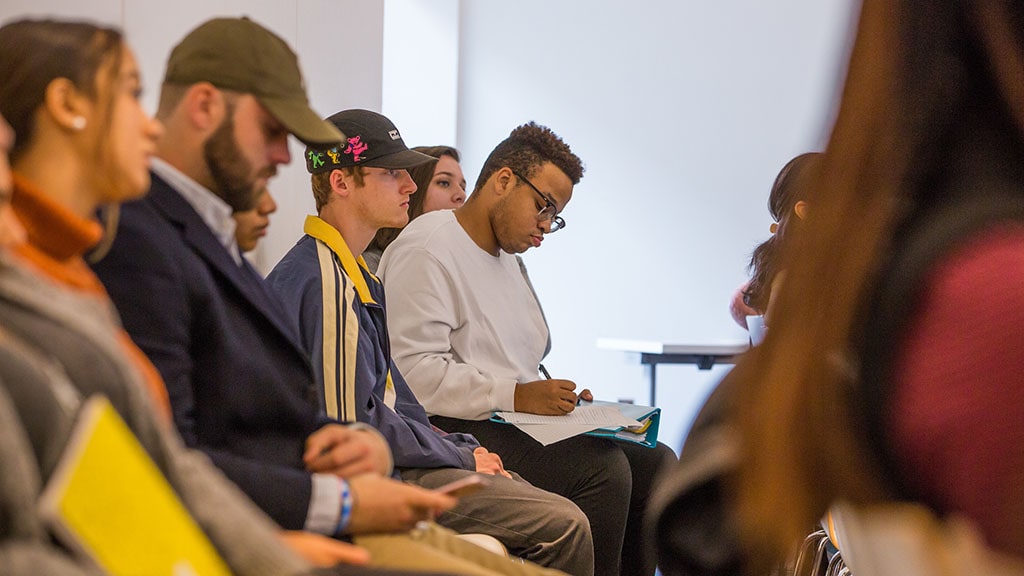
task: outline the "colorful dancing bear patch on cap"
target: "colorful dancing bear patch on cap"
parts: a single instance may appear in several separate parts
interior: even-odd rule
[[[367,110],[354,109],[342,111],[326,119],[348,135],[346,140],[339,145],[321,148],[308,147],[306,153],[306,165],[308,173],[315,174],[346,167],[363,166],[391,169],[406,169],[437,159],[408,149],[398,130],[391,121],[381,114]]]

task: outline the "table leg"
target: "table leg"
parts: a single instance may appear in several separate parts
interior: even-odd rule
[[[656,407],[656,363],[651,363],[646,365],[649,375],[650,388],[649,399],[649,406]]]

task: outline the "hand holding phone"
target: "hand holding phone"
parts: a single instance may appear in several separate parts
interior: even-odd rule
[[[489,480],[481,474],[475,474],[460,479],[444,485],[436,489],[437,491],[456,498],[466,496],[475,493],[489,484]]]

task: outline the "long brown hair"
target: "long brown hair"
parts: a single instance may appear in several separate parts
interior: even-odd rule
[[[865,302],[871,296],[879,268],[899,226],[950,182],[949,161],[964,152],[951,141],[970,122],[987,122],[979,128],[1007,135],[1017,151],[1024,149],[1024,3],[1005,0],[864,0],[839,112],[823,162],[814,203],[813,216],[798,237],[784,248],[783,261],[787,274],[771,330],[758,353],[747,360],[735,411],[743,445],[742,465],[736,478],[741,534],[758,566],[781,559],[837,498],[861,503],[890,497],[890,489],[867,442],[850,387],[856,377],[855,350]],[[979,116],[977,110],[992,110],[989,116]]]
[[[419,146],[411,149],[430,156],[436,159],[407,170],[418,188],[410,197],[408,210],[409,222],[423,214],[423,208],[428,188],[432,180],[439,160],[445,156],[453,158],[456,162],[460,161],[459,153],[454,147],[442,145],[438,146]],[[401,228],[381,228],[377,233],[369,245],[367,249],[382,251],[390,245],[402,230]]]

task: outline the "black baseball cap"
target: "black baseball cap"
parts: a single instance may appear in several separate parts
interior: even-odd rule
[[[164,83],[188,85],[205,81],[219,88],[253,95],[269,112],[300,140],[308,145],[329,146],[343,141],[344,136],[310,108],[297,57],[285,41],[264,27],[246,17],[238,18],[218,18],[205,22],[189,33],[170,53]]]
[[[327,118],[328,122],[346,135],[346,139],[339,145],[331,147],[307,147],[305,157],[307,170],[311,175],[346,167],[363,166],[393,169],[407,169],[438,159],[409,149],[404,142],[397,128],[387,117],[372,111],[361,109],[351,109],[339,112]]]

